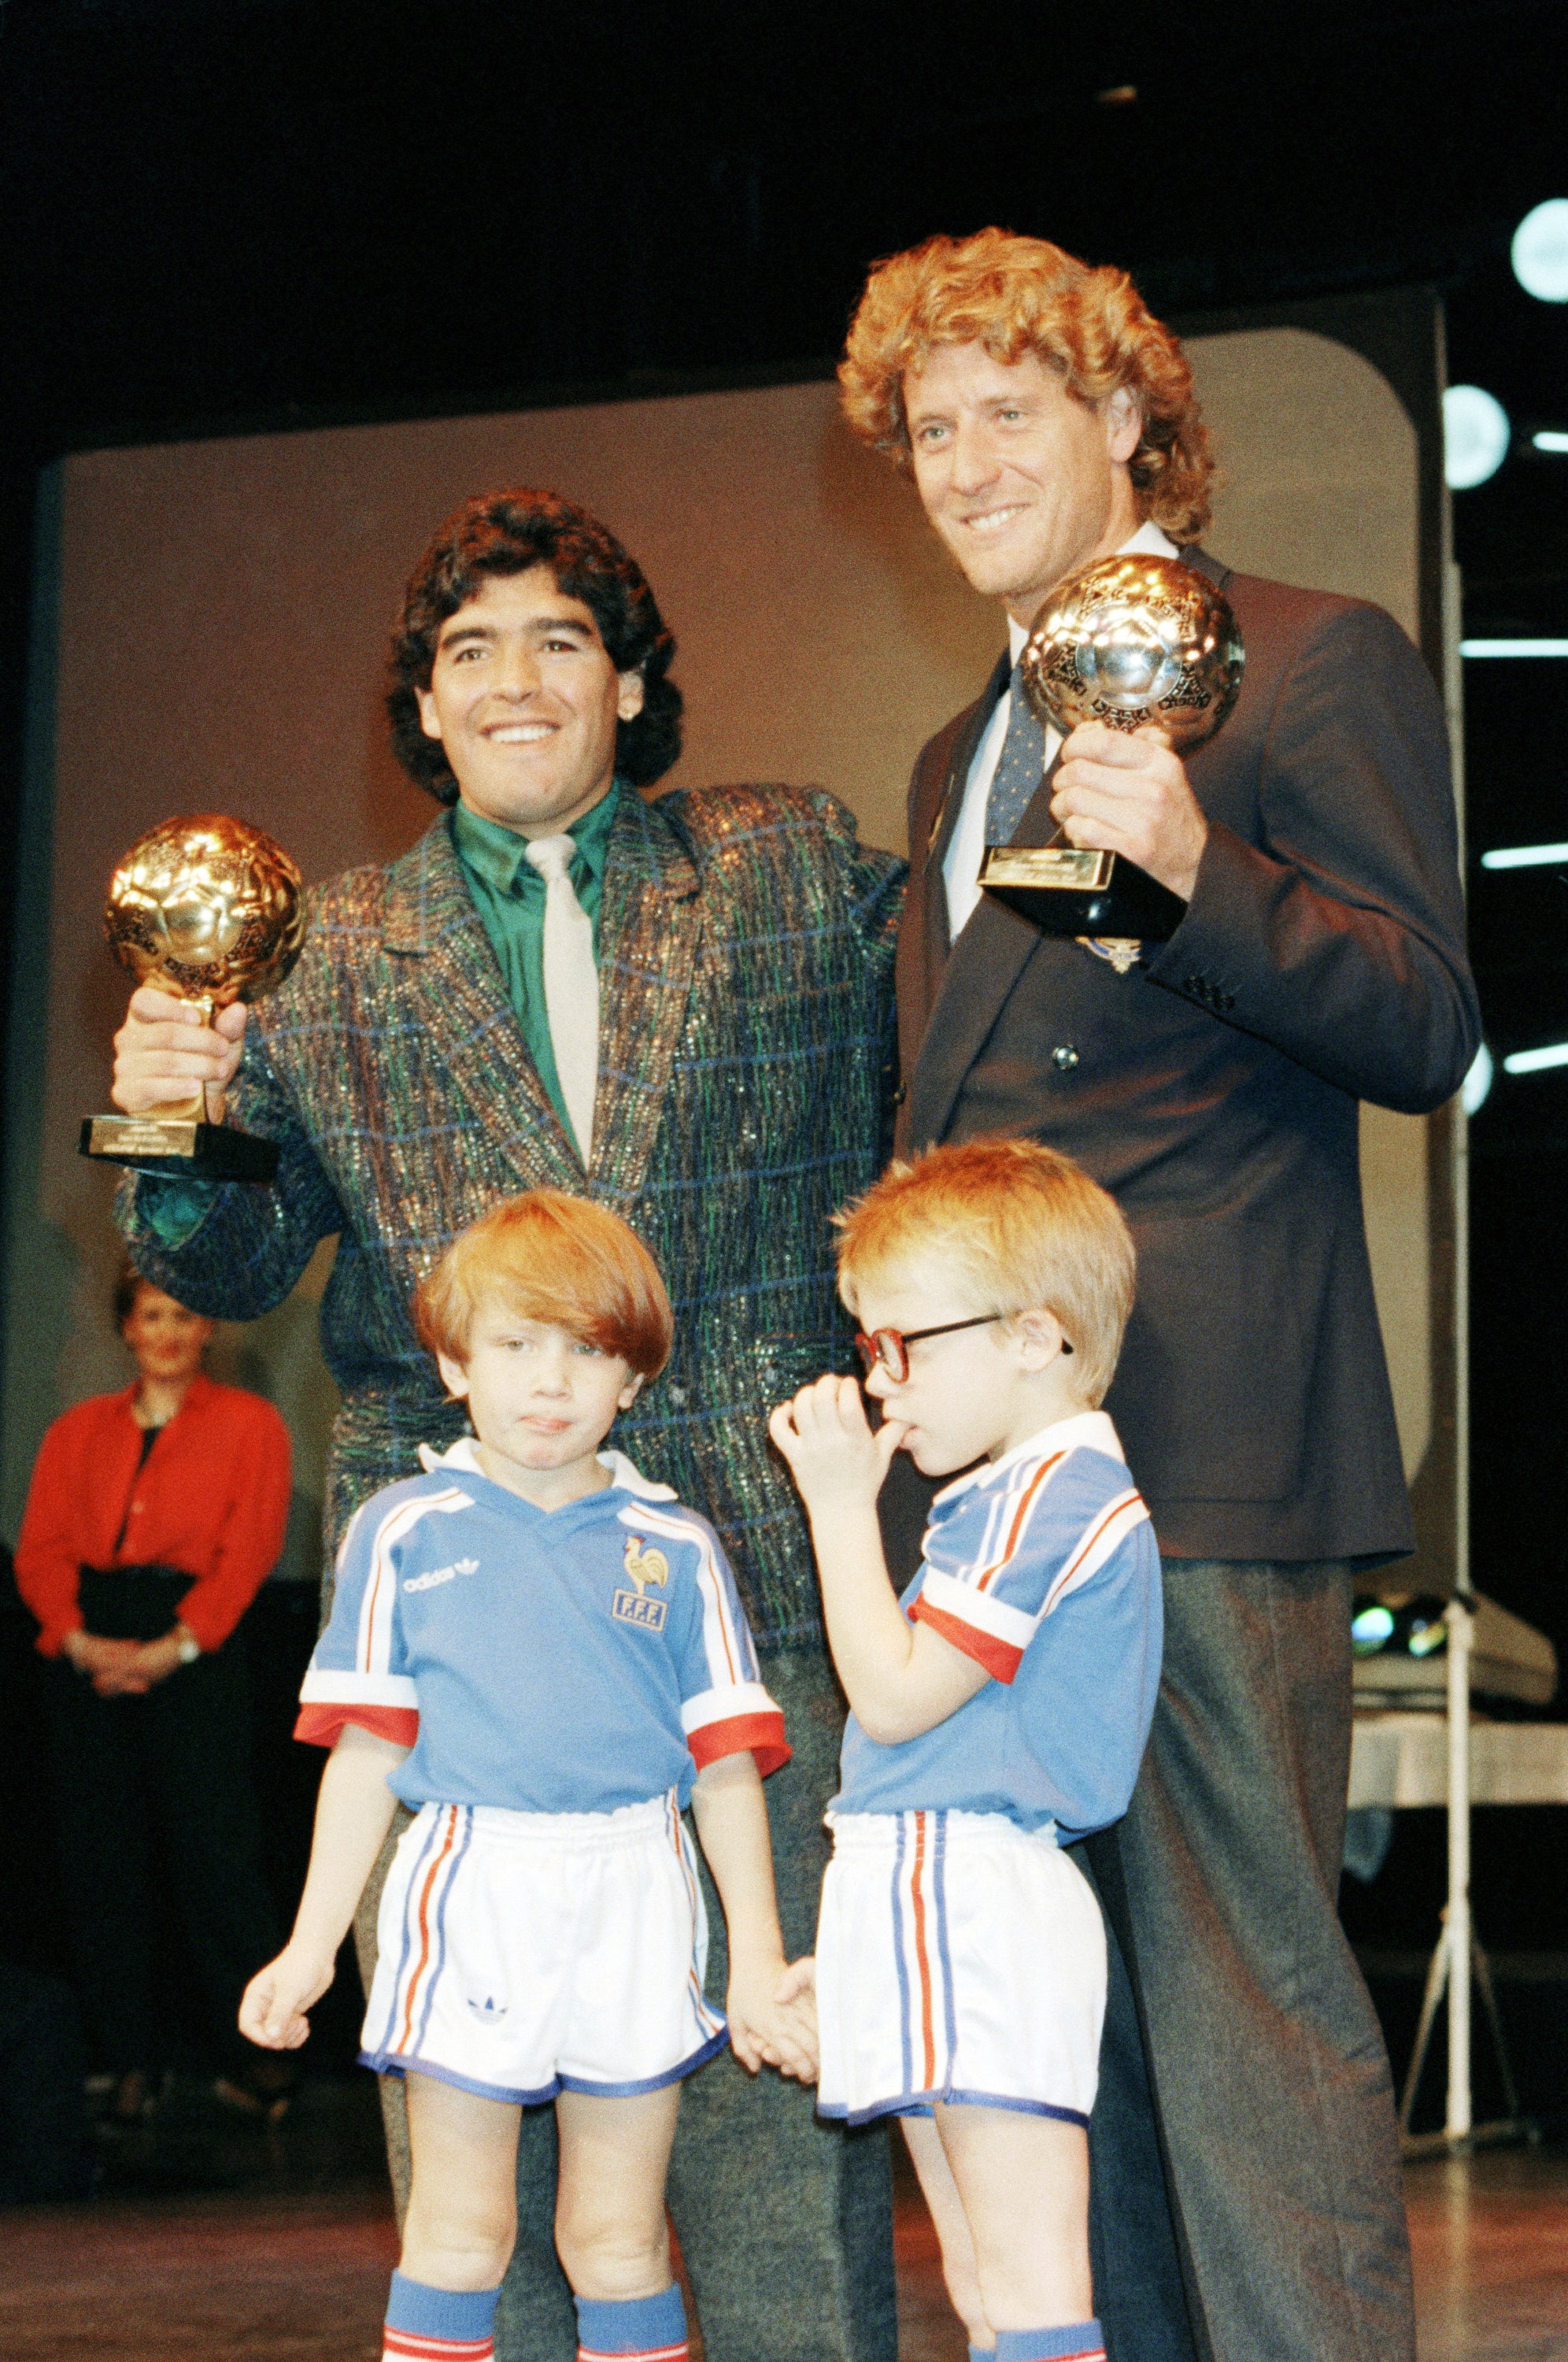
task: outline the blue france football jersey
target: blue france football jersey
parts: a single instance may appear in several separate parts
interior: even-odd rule
[[[753,1640],[726,1562],[710,1526],[615,1452],[600,1455],[613,1480],[605,1488],[547,1513],[485,1476],[470,1437],[439,1456],[422,1449],[425,1473],[381,1490],[356,1514],[339,1551],[332,1615],[305,1674],[296,1736],[328,1744],[352,1721],[411,1748],[389,1783],[403,1802],[493,1805],[531,1812],[607,1812],[676,1789],[684,1805],[698,1768],[723,1754],[750,1749],[765,1772],[789,1759],[781,1714],[760,1683]]]
[[[940,1492],[932,1504],[920,1569],[900,1604],[992,1675],[971,1700],[936,1727],[897,1746],[874,1743],[852,1715],[843,1741],[838,1813],[879,1813],[943,1808],[1004,1815],[1027,1829],[1055,1823],[1064,1843],[1110,1824],[1127,1809],[1152,1717],[1159,1677],[1163,1630],[1159,1558],[1146,1507],[1131,1480],[1111,1420],[1098,1410],[1064,1420]]]

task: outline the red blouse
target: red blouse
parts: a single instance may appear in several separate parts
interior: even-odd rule
[[[38,1454],[15,1554],[17,1586],[43,1628],[37,1645],[45,1655],[56,1655],[66,1634],[83,1625],[78,1599],[79,1567],[155,1564],[191,1573],[193,1582],[178,1612],[205,1652],[226,1640],[281,1555],[292,1492],[289,1432],[276,1409],[262,1397],[198,1375],[138,1469],[144,1434],[130,1414],[136,1388],[81,1401],[49,1428]]]

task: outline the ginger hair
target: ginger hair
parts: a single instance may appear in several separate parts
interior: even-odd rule
[[[908,470],[912,460],[902,391],[907,371],[920,370],[937,346],[978,342],[994,359],[1010,366],[1031,352],[1061,372],[1071,394],[1093,405],[1125,387],[1136,400],[1143,429],[1129,467],[1140,513],[1181,542],[1195,540],[1209,521],[1214,465],[1189,367],[1174,333],[1152,316],[1127,274],[1110,266],[1090,267],[1045,241],[990,226],[961,240],[940,235],[874,266],[854,317],[838,375],[845,412],[855,433]]]
[[[673,1338],[673,1316],[665,1286],[651,1255],[622,1219],[602,1205],[555,1189],[536,1188],[505,1200],[460,1232],[416,1291],[414,1309],[419,1339],[427,1351],[466,1365],[478,1318],[497,1303],[513,1316],[560,1328],[623,1362],[646,1379],[657,1377],[668,1360]]]
[[[912,1270],[955,1279],[975,1310],[1016,1313],[1045,1308],[1054,1315],[1074,1351],[1073,1387],[1091,1407],[1102,1401],[1114,1373],[1134,1295],[1135,1251],[1125,1220],[1112,1198],[1071,1159],[1032,1139],[983,1137],[929,1149],[909,1161],[895,1161],[866,1193],[837,1214],[839,1291],[852,1313],[867,1280]]]

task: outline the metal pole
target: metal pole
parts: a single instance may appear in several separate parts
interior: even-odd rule
[[[1448,1956],[1448,2082],[1445,2129],[1450,2143],[1465,2139],[1472,2130],[1471,2037],[1471,1960],[1473,1941],[1470,1907],[1470,1666],[1474,1619],[1465,1599],[1454,1596],[1446,1610],[1449,1637],[1447,1655],[1448,1827],[1448,1902],[1445,1928]]]

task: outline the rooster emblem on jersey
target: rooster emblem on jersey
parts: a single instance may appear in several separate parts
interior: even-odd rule
[[[647,1547],[643,1537],[628,1533],[624,1554],[624,1570],[635,1586],[639,1598],[644,1596],[647,1584],[665,1586],[668,1576],[668,1562],[664,1553],[657,1549]]]

